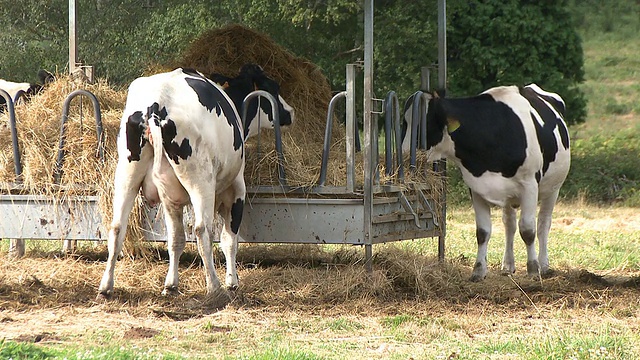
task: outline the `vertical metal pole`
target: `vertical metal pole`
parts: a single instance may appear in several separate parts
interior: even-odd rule
[[[438,3],[438,84],[439,88],[444,89],[446,88],[447,60],[446,26],[446,0],[439,0]]]
[[[430,67],[421,67],[421,81],[420,90],[424,92],[429,92],[431,89],[430,79],[431,77],[431,71]]]
[[[438,85],[440,89],[446,89],[447,63],[446,22],[446,0],[439,0],[438,3]],[[445,185],[442,190],[440,202],[442,207],[442,218],[440,222],[441,230],[441,234],[438,240],[438,257],[440,261],[444,261],[445,255],[446,220],[447,207],[446,206],[446,188],[447,166],[446,160],[442,160],[433,165],[438,166],[438,170],[441,174]]]
[[[375,142],[373,138],[375,132],[375,128],[372,120],[373,100],[373,0],[364,0],[364,87],[363,94],[364,102],[363,106],[364,128],[364,227],[365,267],[367,271],[372,272],[372,222],[373,200],[373,185],[374,165],[373,158],[374,150],[372,147]]]
[[[72,74],[76,69],[77,59],[78,57],[76,43],[76,0],[69,0],[69,73]]]
[[[346,163],[347,167],[346,172],[346,183],[347,190],[353,193],[355,190],[355,162],[356,144],[355,139],[359,137],[357,133],[356,120],[355,91],[355,84],[356,64],[348,64],[346,67]]]

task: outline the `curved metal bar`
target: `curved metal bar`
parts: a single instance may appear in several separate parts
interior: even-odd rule
[[[17,91],[15,96],[14,97],[14,105],[17,104],[19,99],[24,97],[25,99],[27,95],[27,94],[24,90],[21,90]]]
[[[268,100],[271,104],[275,137],[275,145],[278,158],[278,170],[279,182],[281,186],[287,186],[286,177],[284,167],[284,157],[282,148],[281,129],[280,127],[279,112],[278,106],[276,100],[273,95],[263,90],[257,90],[248,94],[243,101],[242,110],[242,116],[241,120],[243,129],[245,131],[246,118],[248,109],[248,102],[255,98],[262,96]]]
[[[427,117],[427,109],[429,100],[426,93],[422,93],[420,97],[421,97],[420,106],[420,146],[419,148],[423,150],[427,148],[427,123],[426,125]]]
[[[399,121],[400,117],[400,112],[398,96],[395,91],[389,91],[385,99],[385,172],[387,176],[391,176],[393,173],[393,140],[391,139],[395,138],[397,160],[398,174],[400,180],[404,178],[402,165],[401,130]]]
[[[394,128],[396,151],[398,174],[398,179],[400,182],[404,182],[404,167],[402,147],[402,123],[404,114],[401,113],[401,109],[398,103],[396,106],[396,115],[394,123]]]
[[[410,170],[413,171],[416,169],[416,154],[418,135],[418,130],[420,123],[417,119],[419,119],[420,113],[420,104],[422,100],[424,92],[418,90],[413,96],[411,130],[410,137]]]
[[[96,122],[97,150],[96,155],[101,159],[99,160],[104,161],[104,152],[105,148],[100,107],[97,97],[92,93],[86,90],[78,89],[69,94],[64,103],[63,106],[61,121],[60,139],[58,148],[58,152],[54,174],[54,183],[59,185],[62,175],[62,168],[65,154],[64,147],[66,139],[66,122],[68,119],[68,115],[71,102],[74,98],[80,95],[83,95],[87,97],[92,101],[94,109],[94,114]]]
[[[337,101],[343,98],[346,99],[347,91],[342,91],[333,96],[328,106],[326,122],[321,166],[320,175],[318,183],[319,186],[324,186],[326,181],[326,177],[329,155],[331,143],[331,139],[333,122],[333,117],[334,111]]]
[[[4,90],[0,89],[0,94],[5,100],[7,108],[7,112],[9,116],[10,128],[12,141],[14,160],[14,168],[16,176],[16,180],[18,180],[22,173],[21,155],[19,147],[17,131],[15,113],[14,102],[10,95]]]

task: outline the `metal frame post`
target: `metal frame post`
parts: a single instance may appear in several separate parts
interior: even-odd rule
[[[374,136],[376,128],[372,120],[373,116],[373,25],[373,12],[374,14],[373,0],[366,0],[364,3],[364,85],[363,95],[364,145],[364,234],[365,260],[365,267],[369,272],[372,271],[372,223],[373,201],[373,186],[374,164],[373,154],[376,153],[372,147],[375,142]]]
[[[345,106],[346,116],[346,163],[347,167],[346,180],[346,186],[349,192],[355,192],[355,154],[357,150],[356,140],[359,138],[356,121],[355,90],[356,68],[357,65],[353,64],[347,64],[346,69],[346,102]]]
[[[78,62],[78,55],[76,43],[76,0],[69,0],[69,74],[73,74],[76,69],[76,66]]]
[[[446,31],[446,0],[439,0],[438,3],[438,85],[440,89],[446,89],[447,77],[447,54]],[[445,254],[446,220],[446,184],[444,189],[441,190],[441,199],[442,209],[441,213],[443,217],[441,223],[441,234],[438,239],[438,259],[444,262]],[[441,160],[433,165],[445,180],[447,176],[447,165],[446,160]]]

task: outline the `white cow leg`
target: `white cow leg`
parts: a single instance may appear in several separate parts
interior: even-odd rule
[[[514,239],[517,227],[516,209],[509,205],[506,205],[502,210],[502,219],[505,229],[505,247],[501,270],[503,275],[509,275],[515,273],[516,269],[514,255]]]
[[[557,190],[550,196],[541,200],[540,208],[538,216],[538,228],[537,226],[539,245],[539,253],[538,258],[540,269],[540,273],[542,276],[550,274],[552,271],[549,263],[547,246],[548,244],[548,238],[550,230],[553,210],[558,196],[559,190]]]
[[[213,219],[214,211],[214,198],[204,198],[203,194],[195,195],[190,192],[194,213],[194,231],[196,235],[199,253],[203,262],[205,274],[207,294],[217,296],[221,290],[220,282],[216,273],[213,260],[212,245],[212,234],[214,234],[214,223]],[[216,188],[214,183],[212,188]]]
[[[162,293],[164,295],[177,294],[179,282],[179,261],[185,247],[186,243],[183,221],[183,206],[177,207],[163,203],[163,207],[165,218],[167,234],[167,247],[169,258],[169,266]]]
[[[246,194],[246,190],[243,177],[240,174],[235,180],[230,191],[224,193],[221,198],[222,202],[220,212],[224,220],[224,225],[221,233],[220,246],[225,256],[226,264],[225,286],[231,290],[237,289],[239,280],[236,265],[236,257],[238,248],[239,234],[239,228],[242,220],[244,204],[244,199]]]
[[[8,254],[9,258],[16,259],[20,258],[24,256],[26,252],[25,241],[24,239],[10,239]]]
[[[238,235],[232,233],[229,229],[227,224],[225,224],[221,234],[220,245],[225,257],[226,264],[225,287],[230,290],[236,290],[238,287],[239,278],[237,274],[236,263],[236,257],[238,246]]]
[[[535,246],[536,230],[536,219],[537,197],[537,188],[525,190],[521,200],[521,215],[519,223],[519,233],[526,246],[527,256],[527,275],[536,280],[540,278],[540,269]]]
[[[63,249],[62,251],[65,255],[74,253],[77,249],[77,240],[64,240],[63,245]]]
[[[482,281],[486,277],[487,271],[487,252],[488,244],[491,234],[492,229],[491,220],[491,210],[489,204],[477,194],[472,193],[473,207],[474,207],[476,222],[476,235],[478,248],[477,249],[477,256],[473,271],[470,280],[474,282]]]
[[[133,207],[135,198],[139,189],[144,173],[136,172],[136,165],[130,164],[125,161],[120,161],[116,170],[113,204],[113,218],[108,235],[108,240],[107,244],[109,253],[104,274],[99,287],[98,298],[109,298],[113,295],[114,281],[114,272],[117,259],[122,251],[128,222],[129,215]],[[135,174],[136,178],[131,177]]]

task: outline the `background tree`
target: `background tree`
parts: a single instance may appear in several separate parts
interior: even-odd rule
[[[112,83],[125,85],[155,64],[169,65],[202,31],[232,23],[240,23],[268,34],[294,54],[307,58],[321,68],[334,90],[344,90],[345,65],[364,60],[362,0],[231,0],[222,2],[203,0],[101,0],[96,2],[78,2],[78,45],[80,61],[95,66],[97,76],[108,77]],[[586,113],[584,97],[576,85],[583,80],[581,45],[563,1],[551,0],[449,0],[448,8],[449,95],[459,96],[476,94],[491,86],[534,82],[563,96],[568,103],[569,123],[583,122]],[[381,0],[375,2],[374,39],[374,92],[381,98],[390,90],[394,90],[405,99],[420,86],[420,67],[434,64],[437,59],[437,0]],[[21,1],[0,0],[0,26],[7,31],[0,32],[0,78],[32,82],[39,67],[64,72],[68,69],[67,0],[25,0]]]
[[[584,80],[583,55],[580,37],[576,31],[564,1],[550,0],[478,0],[466,1],[456,0],[450,2],[448,30],[448,68],[450,72],[449,90],[456,95],[472,95],[494,86],[515,84],[520,85],[535,82],[544,88],[561,94],[567,103],[568,123],[580,123],[586,120],[586,102],[583,94],[577,85]]]

